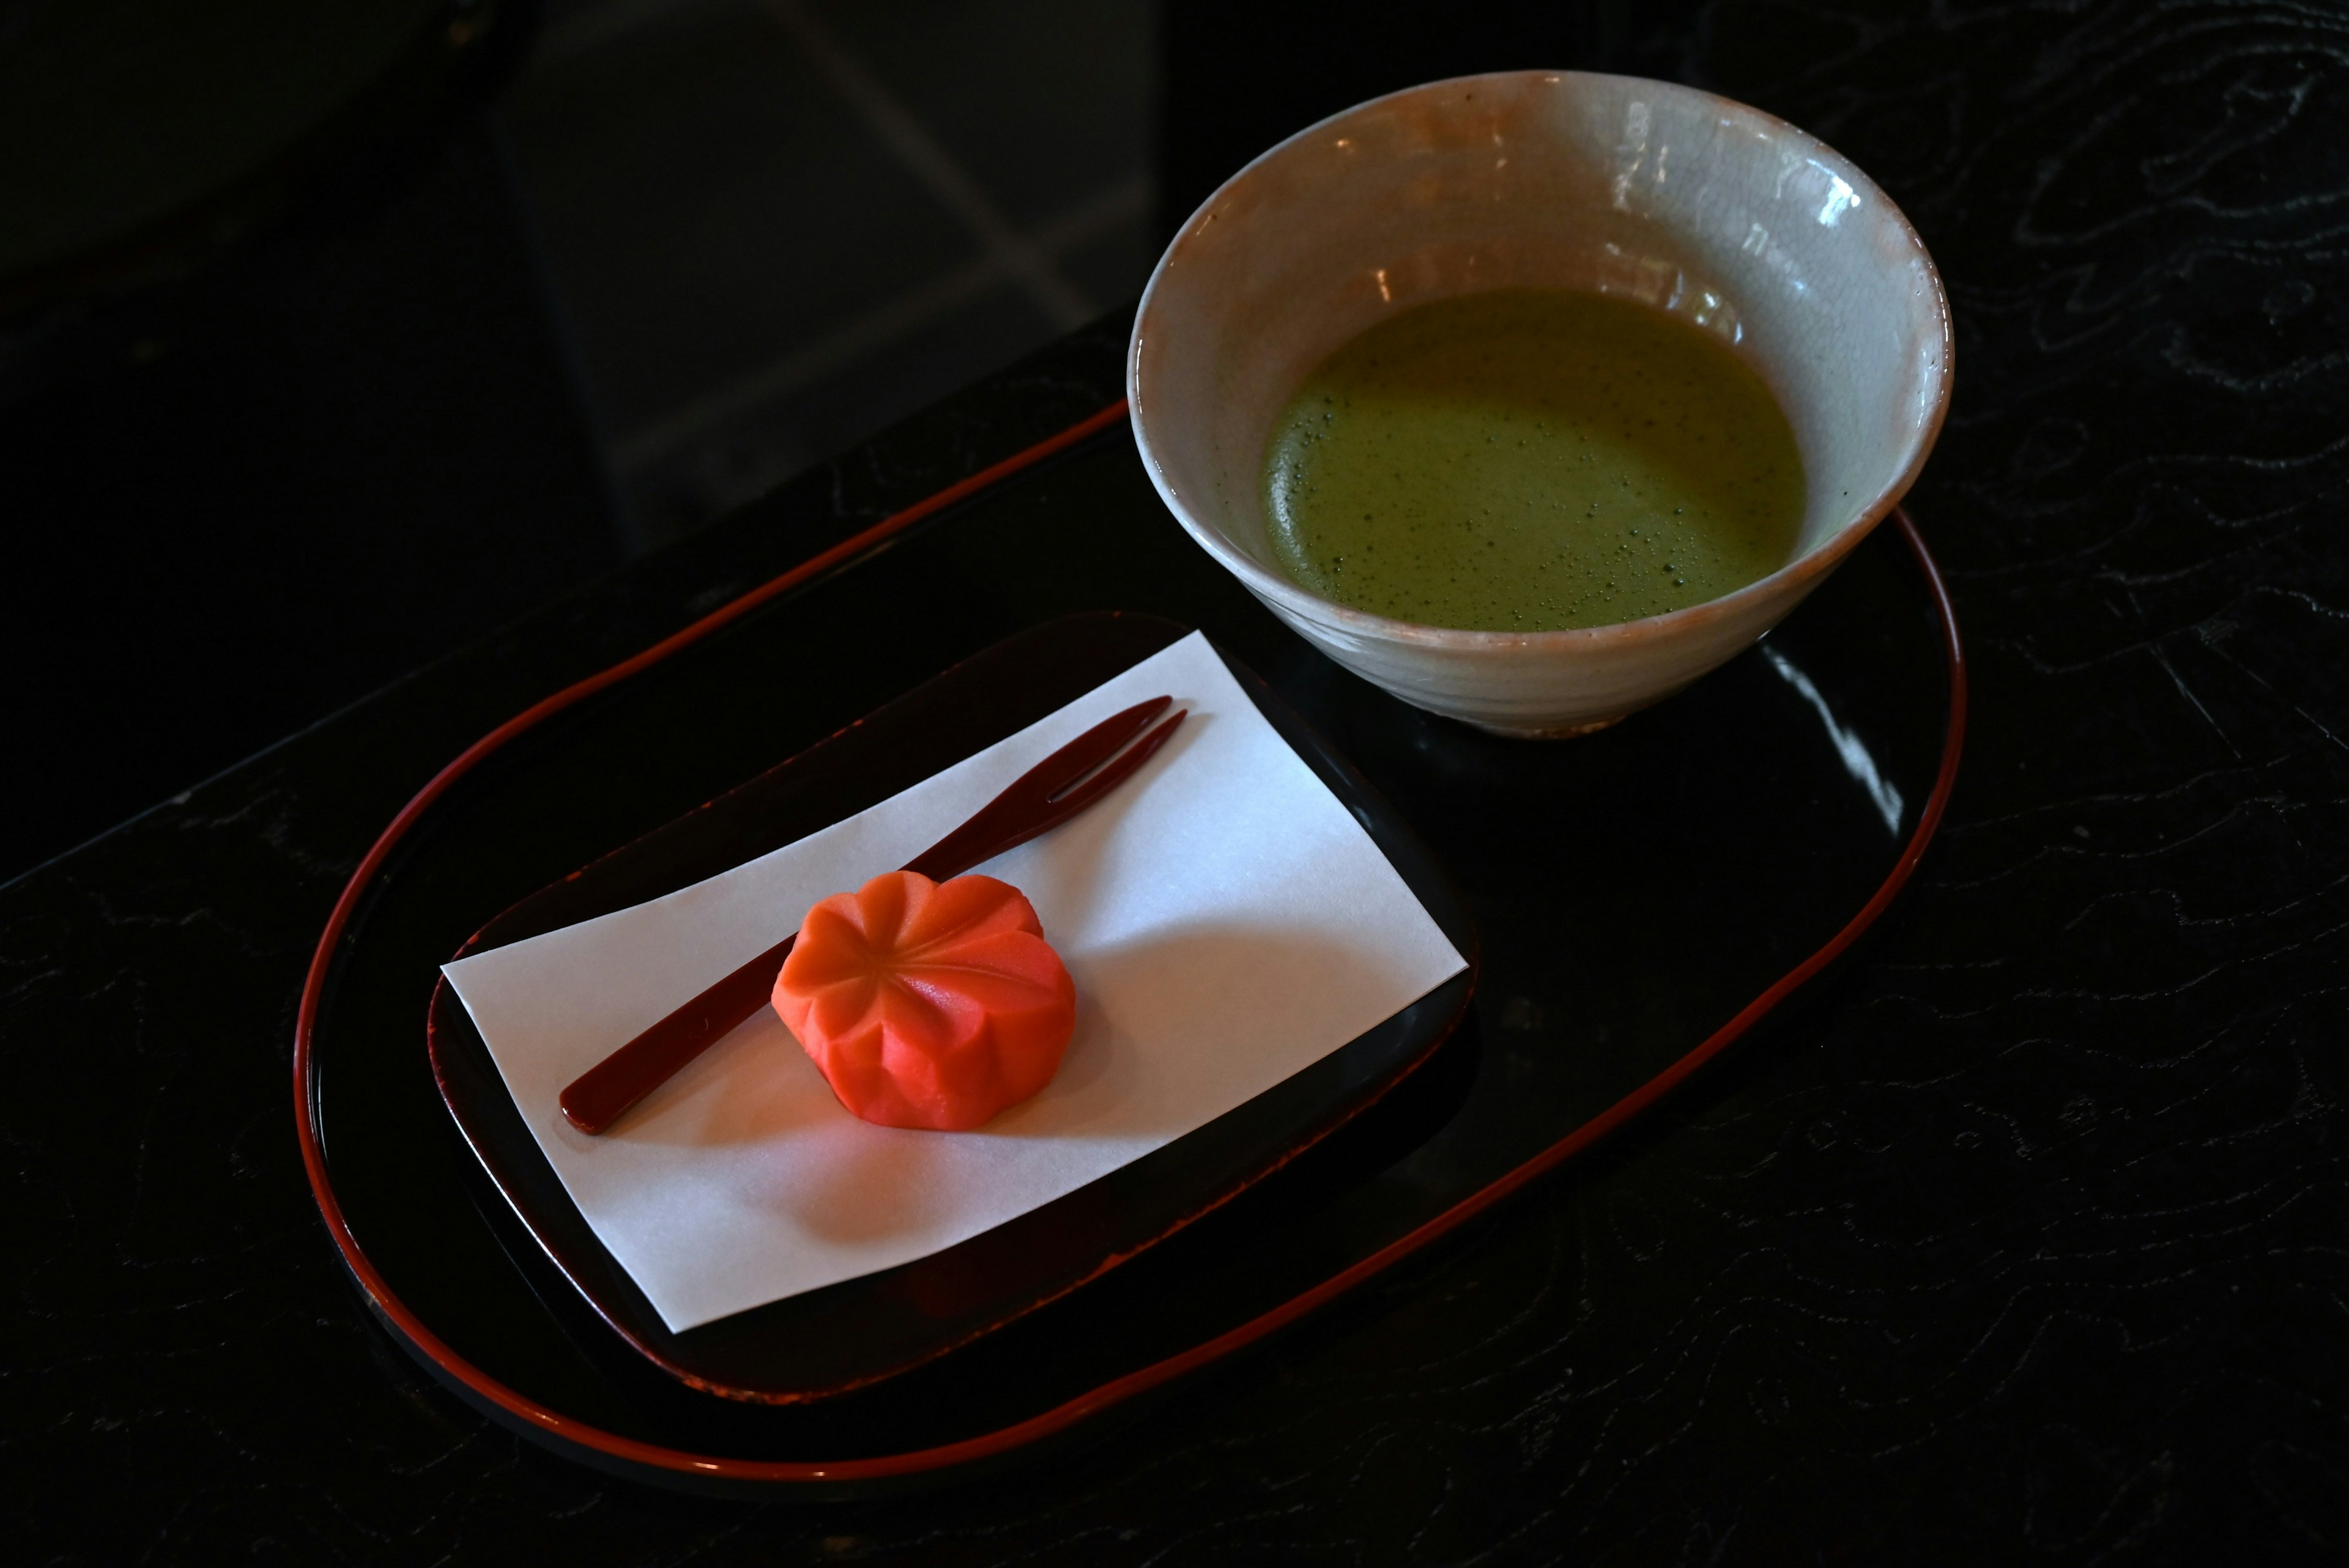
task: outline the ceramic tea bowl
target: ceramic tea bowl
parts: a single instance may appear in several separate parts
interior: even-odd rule
[[[1953,374],[1949,308],[1934,266],[1911,226],[1871,181],[1818,139],[1759,110],[1687,88],[1636,78],[1525,71],[1436,82],[1370,101],[1302,131],[1252,161],[1198,209],[1158,263],[1139,312],[1127,362],[1132,425],[1153,481],[1185,529],[1279,617],[1343,665],[1415,706],[1497,731],[1541,737],[1584,733],[1671,695],[1751,645],[1799,603],[1896,504],[1918,475],[1943,420]],[[1513,634],[1429,627],[1347,607],[1300,586],[1276,565],[1266,535],[1261,472],[1273,422],[1308,374],[1338,347],[1401,309],[1459,294],[1524,285],[1591,290],[1639,301],[1716,334],[1761,375],[1789,418],[1802,455],[1808,499],[1793,559],[1775,573],[1721,598],[1650,618],[1585,629]]]

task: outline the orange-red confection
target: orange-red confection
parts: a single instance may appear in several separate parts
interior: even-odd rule
[[[914,872],[894,872],[874,878],[857,892],[827,897],[809,912],[776,983],[772,1003],[846,1109],[865,1120],[886,1126],[942,1130],[971,1129],[1040,1091],[1054,1075],[1075,1026],[1074,983],[1042,934],[1031,904],[1015,887],[989,877],[970,874],[938,884]]]

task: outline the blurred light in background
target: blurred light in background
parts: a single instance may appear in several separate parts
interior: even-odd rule
[[[550,6],[529,62],[498,111],[543,267],[603,445],[627,549],[650,549],[1138,294],[1155,256],[1150,155],[1158,16],[1153,4],[1078,0],[574,0]]]

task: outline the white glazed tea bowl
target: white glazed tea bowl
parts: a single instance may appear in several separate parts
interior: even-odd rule
[[[1132,425],[1149,474],[1181,525],[1280,618],[1344,666],[1413,705],[1505,734],[1583,734],[1673,694],[1750,645],[1798,604],[1897,503],[1919,473],[1944,418],[1953,373],[1949,309],[1934,266],[1911,226],[1870,180],[1818,139],[1761,111],[1688,88],[1630,77],[1525,71],[1441,81],[1369,101],[1297,134],[1248,164],[1192,216],[1158,264],[1140,306],[1127,362]],[[1262,466],[1274,421],[1307,375],[1332,352],[1393,313],[1433,299],[1513,285],[1576,288],[1630,297],[1715,333],[1760,374],[1790,419],[1803,459],[1808,497],[1794,557],[1777,572],[1725,596],[1669,614],[1595,628],[1528,633],[1456,630],[1408,623],[1342,605],[1297,584],[1272,560],[1262,504]]]

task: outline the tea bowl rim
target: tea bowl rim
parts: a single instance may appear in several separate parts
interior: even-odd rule
[[[1154,266],[1136,310],[1125,359],[1129,426],[1151,482],[1176,520],[1206,551],[1256,595],[1304,621],[1361,642],[1411,646],[1472,656],[1512,651],[1583,653],[1679,640],[1724,619],[1775,618],[1767,607],[1783,600],[1791,608],[1898,506],[1923,469],[1947,418],[1955,381],[1953,325],[1947,294],[1938,267],[1911,221],[1865,171],[1821,139],[1775,115],[1716,93],[1653,78],[1603,73],[1528,68],[1439,78],[1365,99],[1307,126],[1267,149],[1220,184],[1182,223]],[[1840,525],[1774,572],[1727,593],[1664,613],[1593,626],[1524,631],[1447,627],[1404,620],[1350,606],[1308,589],[1239,549],[1221,528],[1195,514],[1170,481],[1149,432],[1152,406],[1143,395],[1142,356],[1155,300],[1189,241],[1214,210],[1275,160],[1354,119],[1402,100],[1457,90],[1482,83],[1630,88],[1701,104],[1723,118],[1792,145],[1889,212],[1910,254],[1921,264],[1938,334],[1932,403],[1925,417],[1908,431],[1903,464]]]

